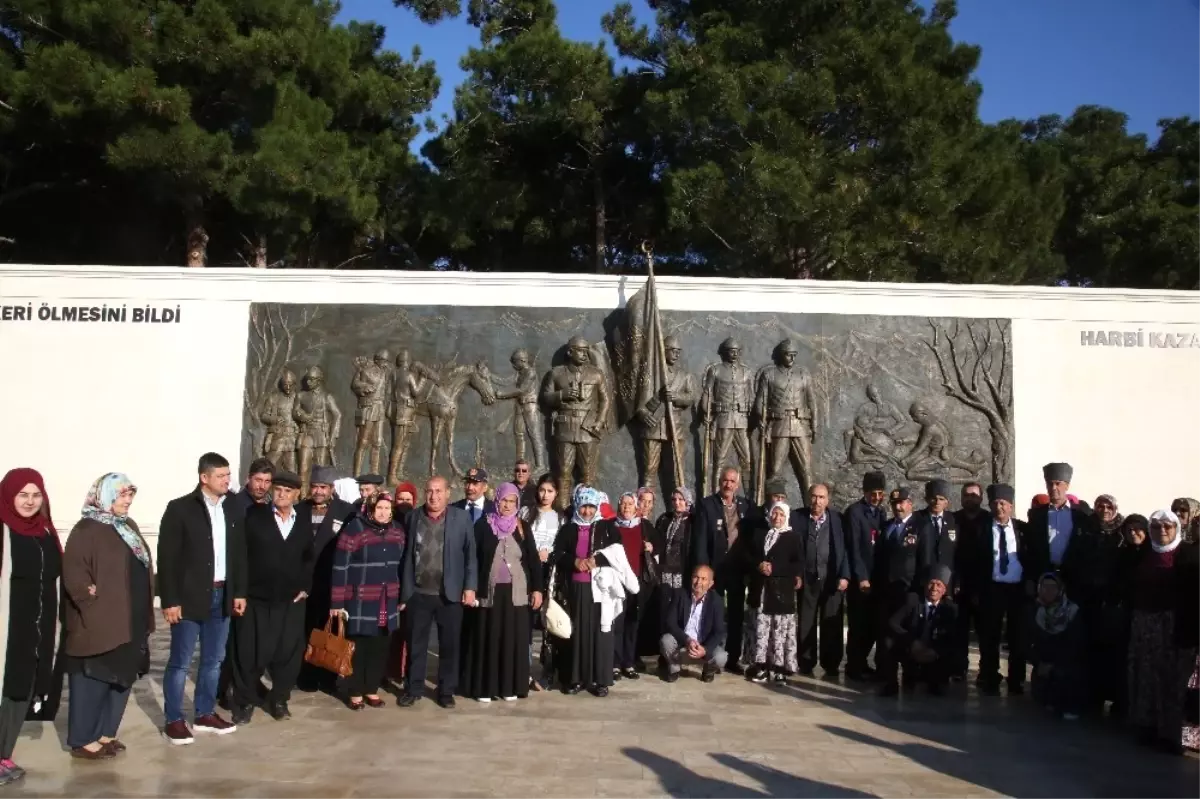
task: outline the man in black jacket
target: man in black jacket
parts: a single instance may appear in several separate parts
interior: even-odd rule
[[[247,514],[245,531],[248,562],[247,612],[234,623],[235,653],[233,673],[235,708],[232,721],[239,725],[249,723],[254,707],[259,702],[260,679],[268,670],[273,684],[263,703],[264,708],[276,721],[290,717],[288,702],[299,672],[305,647],[305,600],[311,587],[312,572],[313,538],[301,524],[295,506],[301,483],[298,475],[282,472],[275,475],[272,490],[273,504],[256,506]]]
[[[337,539],[343,526],[355,515],[351,504],[336,497],[332,488],[337,476],[331,468],[323,466],[313,466],[310,473],[310,497],[296,505],[297,526],[311,536],[313,544],[311,587],[306,604],[304,637],[306,641],[313,629],[322,629],[329,619],[332,584],[332,572]],[[336,676],[329,672],[304,663],[298,681],[301,690],[333,692]]]
[[[921,592],[924,586],[919,582],[918,575],[927,574],[933,551],[933,544],[917,524],[913,512],[909,488],[901,487],[893,490],[889,497],[893,517],[885,526],[875,544],[873,570],[871,582],[877,625],[877,667],[884,675],[896,675],[895,663],[890,661],[895,652],[882,644],[890,635],[890,620],[894,613],[905,605],[909,592]]]
[[[721,472],[718,492],[703,499],[698,503],[693,525],[693,532],[696,555],[695,565],[708,565],[714,570],[715,590],[725,599],[728,633],[726,646],[731,671],[739,674],[746,592],[743,553],[752,536],[753,516],[752,506],[746,498],[738,494],[741,476],[737,469],[730,467]]]
[[[956,594],[957,578],[954,573],[955,557],[959,536],[959,532],[956,517],[948,511],[953,488],[949,480],[937,479],[925,483],[925,493],[926,507],[914,514],[915,521],[932,547],[931,560],[926,566],[927,569],[935,565],[942,565],[951,571],[950,580],[947,584],[947,590],[952,598]],[[917,576],[918,582],[922,584],[928,580],[928,572]]]
[[[887,643],[890,653],[881,693],[885,696],[895,696],[899,690],[896,677],[898,666],[903,665],[906,684],[912,684],[920,680],[926,681],[932,695],[944,694],[952,664],[956,627],[957,607],[947,595],[947,583],[951,578],[949,567],[937,565],[932,568],[923,593],[912,592],[906,598],[906,602],[889,618]]]
[[[698,662],[704,663],[701,680],[712,683],[729,658],[723,647],[726,639],[726,628],[721,599],[711,588],[713,584],[712,568],[700,564],[693,572],[690,589],[686,586],[672,591],[665,614],[665,631],[660,640],[660,652],[668,667],[662,678],[667,682],[674,682],[679,678],[681,663]]]
[[[248,472],[247,481],[240,491],[234,496],[234,504],[244,516],[254,505],[265,505],[270,503],[271,498],[270,494],[275,467],[268,458],[258,458],[251,462]]]
[[[244,614],[246,603],[247,566],[242,514],[226,504],[234,495],[229,492],[230,470],[228,461],[217,453],[205,453],[198,462],[199,484],[193,492],[168,502],[159,527],[157,580],[164,619],[171,627],[171,648],[163,679],[165,722],[164,734],[173,745],[191,744],[194,738],[183,717],[182,703],[187,675],[197,642],[201,650],[194,700],[195,731],[223,735],[235,731],[237,727],[215,713],[221,663],[225,652],[231,616]]]
[[[490,477],[486,469],[475,467],[468,469],[463,479],[465,498],[452,503],[451,507],[466,510],[469,516],[472,525],[481,518],[496,512],[495,502],[486,496]]]
[[[978,482],[971,481],[963,485],[960,492],[960,509],[953,513],[959,536],[955,549],[954,579],[956,584],[952,596],[958,608],[958,638],[951,679],[958,680],[965,679],[969,666],[969,640],[972,623],[978,629],[977,604],[968,593],[968,582],[965,573],[973,548],[977,546],[981,525],[986,526],[987,514],[982,510],[983,488]]]
[[[1029,570],[1028,527],[1013,517],[1015,491],[1010,485],[994,483],[987,490],[991,514],[981,518],[963,573],[964,591],[976,608],[980,655],[979,684],[984,695],[999,696],[1001,633],[1006,630],[1008,645],[1008,685],[1010,694],[1022,694],[1025,675],[1026,653],[1026,629],[1031,601],[1027,586],[1037,579]]]
[[[1090,530],[1094,523],[1093,513],[1081,503],[1073,503],[1068,496],[1073,472],[1071,465],[1066,463],[1049,463],[1042,468],[1049,502],[1046,506],[1033,508],[1028,515],[1029,538],[1028,547],[1030,560],[1027,571],[1027,579],[1035,584],[1040,576],[1049,571],[1057,572],[1064,568],[1071,543],[1075,536]],[[1078,576],[1064,572],[1063,576],[1069,590]]]
[[[794,515],[793,528],[799,533],[804,567],[798,594],[798,648],[799,674],[812,677],[814,667],[819,660],[826,678],[835,678],[838,674],[843,654],[843,599],[849,584],[850,573],[840,518],[828,509],[829,491],[826,485],[818,483],[809,488],[809,505]]]
[[[843,523],[851,575],[851,583],[847,595],[848,634],[846,647],[847,660],[846,677],[860,681],[876,674],[867,661],[876,642],[878,628],[877,613],[873,607],[872,577],[876,542],[887,522],[886,497],[886,477],[881,471],[871,471],[863,476],[862,486],[863,498],[845,510]]]

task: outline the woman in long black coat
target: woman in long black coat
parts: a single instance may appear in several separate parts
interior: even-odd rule
[[[605,527],[610,527],[622,543],[630,567],[638,578],[640,589],[636,595],[627,597],[622,613],[614,620],[613,629],[615,648],[614,679],[640,679],[638,668],[641,664],[637,649],[640,624],[645,620],[652,589],[658,582],[658,569],[654,558],[660,548],[655,528],[638,514],[638,501],[635,492],[625,492],[619,497],[616,518],[601,522]]]
[[[572,626],[571,640],[558,643],[554,659],[564,693],[576,694],[585,687],[597,697],[607,696],[609,686],[613,683],[614,639],[612,631],[602,632],[600,620],[600,604],[592,598],[591,569],[607,564],[599,551],[620,541],[612,526],[600,524],[598,513],[602,499],[599,492],[582,484],[574,491],[572,520],[559,529],[551,559],[555,566],[556,595],[564,597]]]
[[[766,527],[755,530],[753,542],[746,551],[746,570],[749,575],[743,654],[749,680],[762,683],[770,679],[780,683],[797,670],[796,595],[803,566],[800,535],[789,527],[790,509],[785,503],[775,502],[768,511]]]

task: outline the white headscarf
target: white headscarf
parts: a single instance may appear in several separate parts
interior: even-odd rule
[[[778,501],[771,504],[767,512],[768,529],[764,547],[764,552],[769,552],[773,545],[783,533],[792,530],[788,522],[790,519],[790,508],[784,501]],[[778,528],[772,526],[771,517],[775,509],[780,509],[783,511],[785,520],[783,526]]]
[[[1161,509],[1154,512],[1150,517],[1150,523],[1159,522],[1173,525],[1175,529],[1175,537],[1171,542],[1165,545],[1160,545],[1152,537],[1150,540],[1151,546],[1154,552],[1162,554],[1174,551],[1179,546],[1183,539],[1183,535],[1180,526],[1179,520],[1176,514],[1169,510]]]

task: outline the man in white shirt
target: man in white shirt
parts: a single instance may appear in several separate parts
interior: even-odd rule
[[[488,483],[490,478],[487,470],[479,467],[469,468],[463,478],[465,498],[452,504],[452,506],[466,510],[473,524],[487,515],[495,512],[495,506],[493,501],[487,498]]]
[[[1009,694],[1022,694],[1025,675],[1025,631],[1028,601],[1024,582],[1035,578],[1026,571],[1028,560],[1028,526],[1013,517],[1015,490],[1008,484],[992,484],[987,490],[991,513],[982,519],[973,543],[974,552],[971,561],[971,601],[977,604],[980,654],[980,686],[985,695],[998,696],[1001,679],[999,661],[1002,629],[1006,631],[1009,654],[1007,682]]]
[[[699,565],[694,570],[690,587],[675,589],[671,594],[665,617],[665,631],[660,640],[660,652],[667,665],[667,672],[661,676],[670,683],[678,680],[682,663],[703,663],[702,682],[713,682],[728,658],[724,647],[726,632],[723,603],[719,594],[711,590],[714,581],[711,566]]]

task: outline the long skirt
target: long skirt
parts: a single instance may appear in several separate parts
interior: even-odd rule
[[[1200,689],[1200,657],[1193,648],[1181,654],[1182,665],[1181,672],[1185,674],[1190,667],[1190,676],[1187,683],[1188,696],[1186,701],[1194,701],[1194,693]],[[1182,733],[1182,743],[1184,747],[1193,751],[1200,750],[1200,726],[1192,722],[1196,719],[1185,722]],[[1191,710],[1195,711],[1194,704]]]
[[[491,607],[470,608],[464,611],[462,637],[463,647],[460,659],[459,689],[463,696],[479,699],[513,697],[525,698],[528,694],[530,669],[529,656],[530,615],[528,606],[517,607],[513,605],[511,584],[496,584]]]
[[[1180,674],[1178,653],[1174,643],[1174,615],[1173,611],[1153,612],[1134,611],[1131,628],[1129,659],[1129,717],[1132,724],[1147,733],[1153,733],[1159,740],[1178,744],[1183,726],[1183,704],[1186,691],[1186,677]]]
[[[790,674],[797,672],[797,647],[796,632],[797,621],[795,613],[781,614],[766,614],[755,608],[747,608],[744,625],[743,646],[743,665],[764,667]]]
[[[567,608],[572,624],[572,635],[570,641],[559,641],[554,655],[561,685],[565,688],[577,685],[585,687],[600,686],[609,686],[613,684],[614,642],[613,632],[602,632],[600,622],[600,604],[593,600],[591,583],[572,582],[567,591]]]

